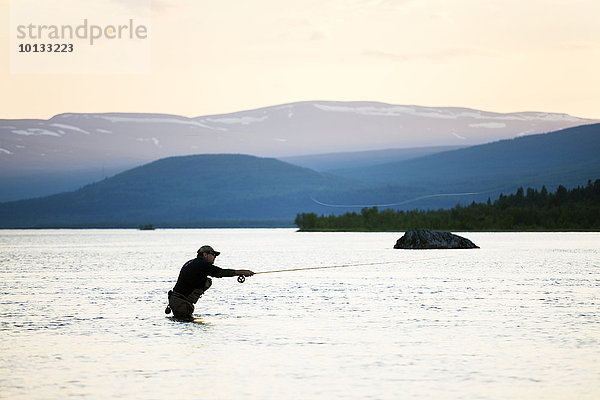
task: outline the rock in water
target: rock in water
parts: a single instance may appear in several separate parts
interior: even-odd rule
[[[468,239],[448,232],[436,232],[423,229],[414,229],[408,231],[399,239],[397,241],[394,247],[396,249],[457,249],[480,248]]]

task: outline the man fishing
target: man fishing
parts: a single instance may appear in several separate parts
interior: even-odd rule
[[[173,289],[168,292],[168,305],[164,312],[168,314],[172,311],[175,318],[187,321],[193,321],[193,317],[194,305],[206,290],[212,285],[212,280],[209,276],[217,278],[239,276],[248,277],[254,275],[254,271],[246,270],[223,269],[214,265],[215,258],[221,253],[216,251],[210,246],[204,244],[197,252],[197,257],[185,263],[181,269],[178,279]]]

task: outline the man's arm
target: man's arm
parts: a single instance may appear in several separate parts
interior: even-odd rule
[[[235,270],[235,275],[237,276],[241,275],[247,277],[253,276],[255,274],[253,271],[249,270]]]
[[[239,276],[241,275],[247,277],[254,275],[254,272],[249,270],[242,270],[224,269],[214,266],[213,265],[209,274],[211,276],[219,278],[224,277],[230,277]]]

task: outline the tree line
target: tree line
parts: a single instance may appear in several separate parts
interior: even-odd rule
[[[600,178],[594,182],[588,181],[587,185],[568,190],[562,184],[552,194],[544,187],[540,190],[520,187],[515,193],[508,195],[501,194],[493,203],[489,197],[486,203],[472,203],[467,206],[456,205],[453,209],[398,211],[393,209],[363,208],[360,213],[350,212],[340,215],[318,215],[314,213],[301,213],[296,216],[295,223],[301,231],[405,231],[409,229],[419,228],[437,230],[499,230],[516,231],[539,230],[600,230]]]

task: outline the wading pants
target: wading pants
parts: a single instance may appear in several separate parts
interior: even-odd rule
[[[171,311],[173,312],[175,318],[187,321],[193,321],[194,319],[193,315],[194,309],[194,305],[206,290],[211,287],[212,283],[211,279],[207,277],[203,288],[197,289],[187,296],[181,294],[170,290],[168,293],[168,301],[169,307],[165,310],[167,314]]]
[[[168,296],[168,303],[171,310],[175,318],[187,321],[193,321],[194,305],[184,296],[176,292],[169,291]]]

